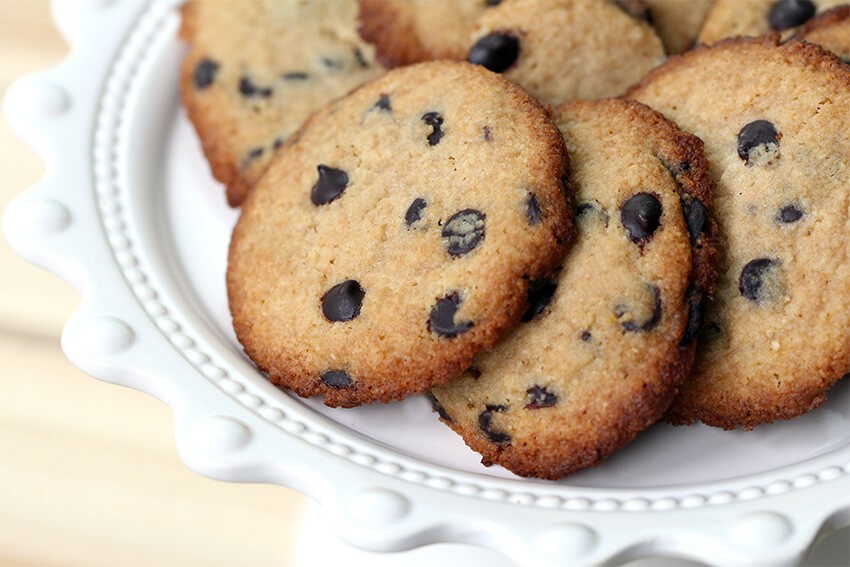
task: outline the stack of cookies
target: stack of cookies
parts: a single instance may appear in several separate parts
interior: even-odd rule
[[[651,0],[260,0],[236,4],[212,0],[188,0],[180,34],[192,46],[184,64],[182,95],[216,177],[226,186],[229,204],[242,207],[230,246],[227,285],[234,327],[246,353],[271,382],[303,396],[321,396],[328,406],[349,407],[427,393],[439,417],[490,463],[500,464],[520,475],[554,479],[599,462],[659,419],[745,429],[801,414],[822,404],[829,388],[850,370],[850,227],[850,68],[838,58],[850,55],[850,8],[828,0],[764,0],[750,2]]]

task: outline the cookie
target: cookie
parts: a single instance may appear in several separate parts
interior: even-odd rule
[[[716,0],[709,11],[698,39],[699,43],[712,44],[722,39],[738,36],[757,36],[772,32],[786,32],[804,24],[821,12],[838,5],[846,4],[847,0]]]
[[[843,5],[827,11],[809,21],[795,34],[795,38],[818,44],[834,53],[846,63],[850,64],[850,5]]]
[[[399,68],[321,110],[308,121],[285,152],[278,155],[246,201],[233,234],[226,280],[235,330],[248,355],[271,381],[304,396],[323,395],[326,405],[345,406],[400,399],[413,392],[422,392],[463,372],[476,354],[491,347],[523,314],[529,282],[559,262],[572,236],[572,209],[562,182],[567,170],[567,155],[561,135],[540,104],[516,85],[475,65],[444,61]]]
[[[701,142],[647,107],[632,101],[605,100],[568,103],[555,110],[554,118],[563,132],[571,158],[571,185],[576,194],[578,236],[559,274],[531,285],[526,320],[491,352],[477,358],[472,368],[460,378],[432,390],[433,402],[443,421],[461,435],[471,448],[481,453],[485,464],[499,463],[519,475],[555,479],[594,464],[629,441],[664,414],[692,362],[702,300],[714,287],[714,226],[707,213],[712,189]]]
[[[237,207],[258,179],[276,151],[312,112],[384,71],[374,61],[374,50],[359,38],[356,29],[357,0],[250,0],[235,2],[208,0],[189,0],[183,7],[180,35],[191,46],[183,64],[181,90],[185,108],[198,133],[214,176],[226,186],[228,203]]]
[[[485,12],[476,25],[467,61],[482,65],[518,83],[535,96],[548,103],[555,104],[578,99],[592,99],[619,95],[664,59],[664,48],[654,29],[647,23],[648,13],[640,0],[582,0],[504,0],[500,4]]]
[[[628,95],[651,106],[703,140],[716,186],[714,209],[720,229],[720,276],[716,301],[709,307],[694,371],[673,404],[670,416],[675,423],[698,421],[726,428],[751,428],[759,424],[797,416],[823,403],[828,389],[850,369],[850,309],[850,265],[846,260],[850,234],[847,202],[850,197],[850,144],[846,134],[850,126],[850,74],[837,58],[817,46],[793,40],[782,45],[778,35],[729,40],[675,57],[653,72]]]
[[[439,59],[463,60],[466,55],[467,43],[475,22],[487,8],[498,4],[500,0],[360,0],[360,32],[363,38],[375,46],[379,60],[386,65],[392,67]]]
[[[643,0],[649,9],[652,23],[662,40],[668,54],[679,54],[691,48],[695,42],[708,10],[712,4],[713,0]]]

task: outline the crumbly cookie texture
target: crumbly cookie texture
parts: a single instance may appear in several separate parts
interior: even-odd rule
[[[617,2],[609,0],[505,0],[500,4],[485,12],[476,24],[467,60],[505,75],[545,102],[555,104],[578,99],[593,99],[619,95],[665,58],[664,48],[656,32],[648,22],[648,12],[641,0],[624,0]]]
[[[806,23],[820,13],[839,5],[846,4],[847,0],[715,0],[707,15],[697,42],[710,45],[724,39],[739,36],[758,36],[773,32],[782,32],[789,35],[798,27]]]
[[[658,32],[665,46],[667,53],[672,55],[681,53],[691,48],[694,44],[713,0],[643,0],[649,8],[652,23]]]
[[[555,109],[554,118],[563,133],[572,161],[571,185],[576,194],[578,236],[559,273],[532,283],[525,321],[491,352],[477,358],[473,367],[460,378],[432,390],[435,411],[474,449],[482,454],[484,464],[499,463],[519,475],[555,479],[598,462],[663,416],[693,360],[695,336],[700,321],[701,301],[715,286],[713,235],[717,229],[707,213],[713,189],[701,142],[644,105],[622,99],[571,103]]]
[[[674,58],[648,75],[628,96],[652,106],[703,140],[716,186],[714,206],[720,228],[720,279],[716,302],[709,308],[694,371],[671,408],[670,419],[679,424],[698,420],[724,428],[753,427],[762,423],[797,416],[823,403],[828,389],[850,369],[850,309],[850,262],[846,261],[848,246],[848,203],[850,199],[850,145],[846,134],[850,126],[850,72],[836,57],[815,45],[793,40],[781,45],[779,34],[760,38],[741,38],[703,47]]]
[[[226,186],[228,203],[237,207],[261,175],[273,155],[312,112],[364,82],[381,74],[383,70],[374,60],[374,50],[358,36],[356,23],[357,7],[356,0],[190,0],[183,5],[180,35],[191,46],[183,64],[181,91],[185,107],[198,133],[214,176]]]
[[[850,5],[843,5],[827,11],[811,20],[795,33],[795,38],[818,44],[834,53],[846,63],[850,64]]]
[[[476,65],[448,61],[427,63],[397,69],[316,113],[273,162],[246,202],[232,238],[227,276],[228,291],[235,330],[249,357],[274,382],[304,396],[323,395],[327,406],[351,406],[376,401],[385,402],[426,390],[462,373],[477,354],[489,348],[522,317],[530,283],[559,263],[573,235],[573,206],[563,182],[569,165],[563,139],[541,105],[518,86]]]
[[[378,60],[391,67],[439,59],[465,60],[468,39],[475,23],[487,8],[498,4],[500,0],[359,0],[360,10],[360,31],[362,36],[376,47]]]

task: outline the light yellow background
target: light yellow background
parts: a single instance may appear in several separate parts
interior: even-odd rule
[[[96,381],[74,368],[60,351],[59,337],[63,323],[78,302],[78,295],[61,280],[15,256],[4,240],[0,238],[0,564],[4,567],[45,565],[54,566],[287,565],[296,517],[305,497],[282,487],[223,483],[206,479],[186,469],[178,460],[174,446],[171,413],[165,405],[141,393]],[[53,66],[63,58],[68,48],[52,26],[48,0],[0,0],[0,95],[17,76]],[[39,178],[44,168],[37,156],[15,138],[5,121],[0,121],[0,208]]]

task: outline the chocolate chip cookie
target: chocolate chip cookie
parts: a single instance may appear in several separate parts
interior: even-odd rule
[[[362,37],[375,46],[379,60],[387,66],[397,66],[439,59],[450,59],[461,60],[465,58],[469,36],[476,21],[487,8],[499,4],[499,0],[360,0],[360,30]]]
[[[214,176],[226,186],[228,203],[237,207],[264,170],[275,152],[312,112],[383,71],[374,61],[374,50],[358,36],[356,22],[357,0],[253,0],[226,2],[210,0],[189,0],[182,8],[181,37],[190,44],[190,50],[184,61],[181,90],[185,108],[198,133]]]
[[[795,38],[818,44],[834,53],[846,63],[850,64],[850,5],[843,5],[827,11],[811,20],[806,24],[795,34]]]
[[[323,395],[327,406],[351,406],[376,401],[385,402],[426,390],[462,373],[477,354],[489,348],[522,317],[530,283],[559,263],[572,236],[572,201],[564,186],[568,158],[562,137],[539,103],[513,83],[476,65],[444,61],[399,68],[317,112],[275,159],[246,201],[232,238],[227,276],[228,291],[235,330],[249,357],[274,382],[304,396]]]
[[[648,8],[639,0],[582,0],[505,0],[500,4],[485,12],[476,25],[467,61],[482,65],[518,83],[541,100],[553,104],[579,99],[592,99],[619,95],[664,59],[665,52],[660,39],[648,21]]]
[[[553,116],[564,135],[572,163],[571,185],[576,194],[578,235],[559,272],[533,282],[529,290],[525,321],[490,353],[480,356],[462,377],[432,390],[434,404],[443,421],[461,435],[470,447],[482,454],[484,464],[499,463],[519,475],[554,479],[594,464],[632,439],[664,414],[693,360],[694,341],[700,322],[702,300],[712,291],[715,279],[713,234],[717,230],[708,213],[712,187],[701,142],[644,105],[622,99],[570,103],[557,108]]]
[[[788,32],[806,23],[819,13],[841,4],[846,4],[847,0],[716,0],[709,11],[698,39],[699,43],[712,44],[722,39],[738,36],[757,36],[772,32]]]
[[[850,369],[850,264],[846,259],[850,237],[850,141],[850,73],[836,57],[817,46],[793,40],[781,45],[779,34],[757,38],[741,38],[698,49],[672,59],[648,75],[628,96],[650,105],[702,139],[716,185],[714,208],[720,229],[720,277],[716,302],[709,308],[693,374],[673,404],[670,416],[675,423],[688,423],[695,420],[726,428],[751,428],[759,424],[797,416],[823,403],[828,389]]]

